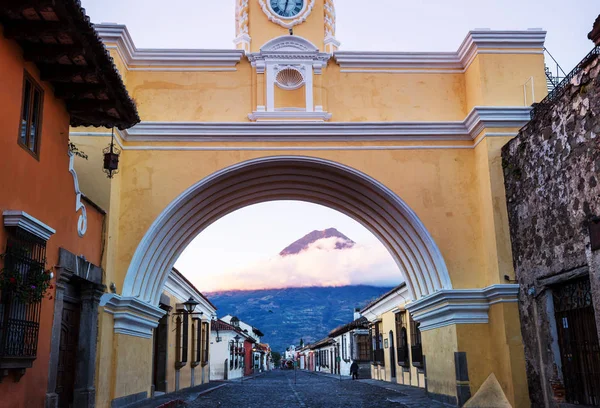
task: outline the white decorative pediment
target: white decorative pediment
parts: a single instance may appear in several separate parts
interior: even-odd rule
[[[32,234],[45,241],[48,241],[49,239],[56,231],[41,221],[23,211],[11,210],[5,210],[3,213],[4,223],[5,227],[13,227],[20,228]]]
[[[281,36],[273,39],[269,41],[262,46],[260,50],[261,52],[278,51],[296,51],[318,52],[318,47],[313,44],[308,40],[302,37],[293,35],[288,35],[286,36]]]

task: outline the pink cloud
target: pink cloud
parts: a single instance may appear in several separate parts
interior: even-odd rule
[[[353,247],[340,250],[335,248],[339,238],[332,237],[318,240],[311,244],[308,249],[298,254],[284,257],[277,255],[240,268],[227,270],[214,279],[203,279],[201,275],[190,277],[193,283],[200,289],[204,291],[216,291],[240,289],[248,290],[292,287],[337,286],[364,284],[379,285],[395,285],[402,281],[401,274],[397,266],[385,248],[379,243],[363,245],[357,243]]]

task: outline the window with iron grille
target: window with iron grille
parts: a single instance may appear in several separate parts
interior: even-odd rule
[[[192,318],[192,360],[191,364],[193,368],[199,365],[201,361],[202,333],[202,327],[200,319],[196,318]]]
[[[406,367],[410,365],[409,351],[408,334],[406,320],[406,312],[400,312],[395,315],[396,331],[397,354],[398,360],[398,365]]]
[[[184,312],[177,316],[176,323],[176,368],[178,369],[186,365],[188,357],[188,316],[186,312]]]
[[[207,322],[203,322],[202,325],[202,337],[203,335],[202,344],[202,350],[201,361],[203,366],[207,365],[209,360],[209,350],[210,336],[209,323]]]
[[[43,90],[29,74],[25,70],[24,74],[22,104],[18,143],[36,158],[39,154],[39,142],[41,131],[41,123],[43,108]]]
[[[342,335],[341,341],[342,343],[342,358],[345,360],[347,360],[348,356],[347,355],[347,350],[346,335]]]
[[[0,295],[0,369],[15,369],[30,368],[37,355],[41,302],[27,303],[8,290],[4,290]],[[19,279],[23,282],[27,282],[29,275],[33,273],[39,273],[44,270],[46,261],[46,241],[24,230],[18,228],[9,230],[4,259],[4,270],[10,270]]]
[[[372,327],[371,331],[372,337],[372,362],[378,364],[383,365],[385,360],[384,359],[383,340],[383,336],[380,332],[380,323],[376,322]]]
[[[411,315],[410,319],[411,329],[411,354],[412,358],[413,366],[421,368],[423,364],[422,344],[421,340],[420,323],[413,320]]]
[[[229,356],[230,354],[229,362],[230,370],[233,370],[234,366],[234,343],[232,339],[229,344]]]
[[[370,361],[371,353],[371,343],[368,335],[364,334],[356,335],[356,341],[358,354],[355,358],[355,360],[366,362]]]

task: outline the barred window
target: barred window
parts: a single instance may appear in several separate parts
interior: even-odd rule
[[[410,321],[411,327],[411,354],[412,358],[413,366],[418,367],[422,367],[423,363],[423,359],[421,338],[420,323],[413,320],[411,315]]]
[[[192,366],[196,366],[200,364],[202,353],[201,354],[202,340],[202,325],[200,319],[194,317],[192,320]]]
[[[27,368],[32,366],[33,361],[37,355],[37,350],[41,305],[41,301],[29,301],[20,297],[10,289],[4,289],[0,294],[0,368],[7,362],[11,368]],[[20,282],[26,284],[45,270],[46,256],[46,241],[20,228],[14,229],[10,228],[4,256],[3,276],[9,281]]]
[[[179,369],[186,365],[188,358],[188,315],[185,311],[177,316],[176,321],[176,368]]]
[[[210,336],[209,323],[207,322],[203,322],[202,325],[202,350],[201,361],[203,366],[207,365],[209,361],[209,350]]]
[[[397,352],[398,364],[402,366],[408,366],[410,363],[409,353],[408,334],[406,320],[406,312],[400,312],[395,315]]]

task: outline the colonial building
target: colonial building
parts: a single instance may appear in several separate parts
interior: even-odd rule
[[[369,329],[370,325],[368,319],[362,315],[358,311],[354,313],[355,320],[345,325],[340,326],[329,333],[329,337],[333,339],[336,343],[336,347],[340,350],[340,373],[346,376],[350,376],[350,368],[353,362],[357,362],[359,366],[359,378],[371,378],[371,339]]]
[[[264,335],[259,329],[241,320],[237,316],[225,315],[221,320],[232,325],[240,332],[242,332],[245,338],[245,347],[250,347],[244,351],[249,355],[249,359],[246,360],[245,371],[245,375],[250,375],[264,370],[270,357],[270,348],[266,345],[260,343],[261,339]]]
[[[329,337],[327,337],[314,343],[309,346],[314,355],[314,371],[332,374],[339,374],[339,363],[336,361],[339,354],[337,343]]]
[[[236,48],[221,50],[140,49],[124,25],[102,24],[94,26],[111,53],[126,87],[136,101],[143,122],[129,130],[115,130],[114,143],[120,150],[118,174],[107,180],[99,170],[103,148],[110,144],[112,132],[73,127],[69,137],[89,154],[89,160],[77,159],[75,165],[83,191],[108,212],[103,284],[115,289],[103,297],[100,315],[96,407],[106,407],[125,397],[152,393],[152,380],[147,374],[152,363],[153,331],[165,313],[159,302],[174,263],[194,237],[217,219],[243,206],[273,200],[301,200],[325,205],[358,219],[385,244],[406,282],[406,307],[420,327],[422,356],[426,363],[428,391],[437,398],[459,406],[494,373],[512,406],[530,406],[517,304],[518,286],[514,282],[500,150],[529,119],[530,105],[546,95],[543,49],[545,32],[537,30],[513,31],[476,30],[466,33],[464,42],[451,52],[422,53],[342,51],[337,40],[334,0],[301,0],[293,10],[281,10],[264,0],[236,1]],[[396,323],[381,328],[383,343]],[[411,383],[422,382],[417,376],[411,359]]]
[[[212,380],[229,380],[243,377],[247,371],[246,369],[247,359],[246,344],[248,339],[253,338],[249,335],[244,333],[237,327],[232,324],[227,323],[220,319],[213,321],[211,332],[211,359],[213,363],[211,366],[210,376]]]
[[[372,355],[371,360],[371,374],[374,379],[425,388],[426,366],[423,354],[420,324],[414,320],[406,308],[408,296],[407,284],[403,283],[374,301],[361,310],[361,314],[369,320],[369,325]]]
[[[103,232],[106,224],[105,211],[82,193],[74,166],[74,154],[84,154],[69,142],[69,126],[105,126],[126,129],[139,121],[136,110],[111,59],[77,1],[38,2],[25,0],[0,2],[0,210],[2,221],[0,236],[0,406],[15,408],[71,406],[82,407],[94,406],[96,381],[98,302],[105,290],[102,266],[106,240]]]
[[[521,130],[520,135],[505,146],[502,155],[516,277],[520,286],[519,307],[531,401],[534,407],[557,407],[563,404],[600,405],[600,348],[598,340],[600,327],[600,183],[600,147],[598,143],[600,132],[600,16],[589,36],[595,43],[595,47],[548,97],[534,107],[531,122]]]
[[[158,325],[153,334],[153,363],[152,367],[153,389],[153,395],[177,391],[209,382],[210,364],[210,337],[212,316],[216,315],[216,307],[174,267],[165,285],[165,291],[161,297],[159,305],[166,313],[160,320]]]

